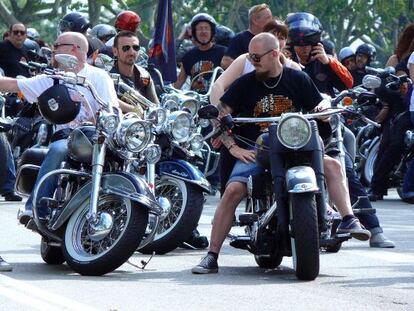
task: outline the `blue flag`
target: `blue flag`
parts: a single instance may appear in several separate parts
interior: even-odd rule
[[[152,46],[149,52],[149,61],[154,64],[156,68],[160,71],[165,82],[175,82],[177,79],[175,48],[173,28],[172,9],[172,0],[159,0],[157,16]]]

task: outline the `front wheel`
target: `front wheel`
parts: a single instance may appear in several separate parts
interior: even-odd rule
[[[123,264],[132,255],[139,245],[143,237],[148,221],[148,210],[137,203],[126,198],[115,195],[101,195],[99,198],[97,212],[98,223],[87,220],[87,215],[89,207],[89,200],[86,200],[72,215],[67,224],[64,237],[63,252],[67,262],[75,271],[83,275],[99,276],[113,271]]]
[[[290,203],[290,214],[291,220],[290,222],[292,235],[291,240],[293,263],[297,278],[301,280],[313,280],[319,275],[319,237],[317,217],[315,195],[312,193],[297,193],[291,194]]]
[[[178,179],[166,177],[159,180],[156,184],[156,197],[167,199],[169,206],[168,214],[161,220],[153,241],[139,251],[145,254],[151,254],[154,252],[158,254],[165,254],[175,249],[189,238],[194,229],[196,229],[201,215],[204,203],[204,196],[201,189],[191,184]]]
[[[379,146],[379,140],[370,150],[366,160],[362,171],[362,175],[363,179],[362,182],[366,185],[371,185],[372,175],[373,177],[374,171],[374,165],[378,154]]]

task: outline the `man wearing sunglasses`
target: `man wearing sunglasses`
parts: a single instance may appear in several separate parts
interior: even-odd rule
[[[221,98],[218,107],[222,117],[230,112],[233,116],[242,117],[262,117],[277,116],[284,112],[295,111],[319,111],[327,107],[316,87],[308,75],[301,71],[281,66],[279,43],[275,36],[269,33],[262,33],[255,36],[250,42],[248,58],[256,70],[243,76],[236,80]],[[237,160],[215,213],[211,235],[210,250],[197,266],[192,269],[192,273],[199,274],[214,273],[218,272],[217,258],[223,243],[232,225],[235,210],[247,193],[246,183],[250,175],[260,174],[263,170],[255,162],[255,151],[243,142],[237,141],[226,133],[219,137],[229,151]],[[340,233],[349,233],[359,239],[369,239],[370,235],[369,231],[362,229],[352,212],[347,186],[343,181],[341,169],[339,162],[326,156],[324,160],[325,175],[328,186],[330,197],[341,213],[343,220],[338,228]],[[267,128],[265,125],[245,124],[234,129],[233,133],[253,141]]]
[[[122,81],[139,92],[142,95],[152,102],[158,104],[159,102],[153,81],[149,73],[143,68],[135,64],[139,55],[140,46],[138,36],[133,31],[121,31],[114,37],[114,44],[112,48],[113,53],[116,58],[115,64],[110,72],[120,74]],[[122,102],[120,106],[123,112],[137,111],[135,106]]]
[[[21,23],[16,23],[11,25],[9,29],[9,35],[7,39],[0,43],[0,68],[4,69],[5,76],[11,77],[15,77],[21,75],[26,77],[30,77],[29,71],[18,62],[22,61],[26,61],[27,57],[23,47],[23,44],[26,38],[26,26]]]
[[[78,62],[77,67],[70,71],[85,77],[94,87],[97,93],[103,101],[114,106],[118,106],[118,101],[112,80],[105,71],[87,64],[88,41],[83,34],[75,32],[64,32],[58,37],[53,45],[52,60],[56,54],[68,54],[76,57]],[[94,122],[96,112],[100,106],[95,100],[89,90],[81,86],[75,86],[76,93],[83,95],[76,100],[82,102],[80,111],[73,121],[69,123],[56,125],[57,130],[52,137],[53,142],[49,145],[49,149],[39,171],[36,183],[49,172],[60,167],[61,163],[67,159],[67,137],[71,129],[84,122]],[[0,78],[0,92],[21,92],[30,103],[37,102],[40,95],[51,88],[59,82],[46,75],[38,75],[31,78],[18,80],[10,78]],[[20,223],[26,225],[32,216],[32,196],[30,196],[26,203],[25,209],[19,211],[18,216]],[[52,197],[56,187],[56,181],[51,179],[43,185],[39,195],[39,199],[43,197]],[[39,205],[39,217],[45,217],[47,213],[47,206]],[[56,67],[61,67],[62,70],[69,70],[54,61]]]

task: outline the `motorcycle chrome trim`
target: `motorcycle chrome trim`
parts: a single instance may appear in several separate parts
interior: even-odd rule
[[[23,192],[23,190],[19,188],[21,175],[21,172],[25,170],[26,169],[30,169],[37,170],[37,172],[40,168],[40,166],[32,164],[25,164],[21,166],[20,166],[16,174],[15,190],[19,195],[23,195],[26,196],[31,194],[29,193]]]
[[[212,189],[210,184],[207,179],[203,178],[202,180],[193,180],[182,177],[171,173],[163,172],[163,176],[164,175],[178,179],[182,180],[191,184],[193,184],[202,188],[206,192],[211,193]]]
[[[308,143],[310,139],[312,134],[310,122],[306,119],[301,114],[293,113],[294,114],[288,113],[282,115],[277,130],[277,137],[281,144],[290,149],[297,150],[303,147]],[[302,138],[299,138],[298,130],[304,130],[304,134]],[[295,120],[297,124],[290,124],[291,120]],[[289,133],[291,136],[289,140]],[[284,128],[287,127],[287,129]]]
[[[258,230],[256,231],[262,230],[268,225],[270,221],[273,217],[277,210],[277,204],[275,201],[269,209],[261,218],[258,222]]]
[[[88,220],[96,220],[98,200],[99,198],[99,193],[105,160],[106,150],[106,146],[103,142],[102,144],[97,143],[93,145],[92,170],[92,185],[90,201],[89,210],[86,216]]]
[[[311,167],[305,166],[297,166],[291,168],[287,170],[285,179],[286,181],[286,188],[289,193],[299,193],[312,192],[319,191],[319,187],[317,185],[316,176],[314,171]]]
[[[101,184],[102,186],[102,193],[119,195],[125,197],[142,205],[149,209],[150,212],[156,215],[161,215],[162,210],[155,200],[155,197],[152,199],[148,197],[148,193],[152,195],[144,181],[134,175],[127,173],[109,173],[103,175]],[[85,201],[89,199],[92,187],[92,182],[88,182],[77,192],[71,198],[63,209],[62,212],[56,220],[49,228],[54,231],[60,228],[69,218]],[[143,194],[140,192],[144,192],[148,192]]]

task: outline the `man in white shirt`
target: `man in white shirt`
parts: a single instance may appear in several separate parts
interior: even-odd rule
[[[72,71],[79,75],[85,76],[88,81],[92,84],[103,101],[114,106],[118,106],[118,101],[112,80],[106,72],[98,68],[91,66],[86,63],[88,47],[88,43],[86,39],[82,34],[73,32],[65,32],[59,36],[53,46],[53,55],[62,54],[69,54],[75,56],[78,61],[78,66]],[[35,77],[22,80],[18,80],[10,78],[0,78],[0,91],[5,92],[21,92],[28,101],[32,103],[37,101],[38,97],[46,90],[54,85],[54,80],[46,75],[40,75]],[[67,157],[67,139],[59,139],[50,144],[48,152],[39,171],[36,183],[46,174],[51,171],[58,168]],[[82,104],[80,112],[74,121],[67,124],[59,125],[57,129],[69,128],[86,121],[93,122],[95,114],[99,106],[87,88],[79,86],[74,87],[83,95],[84,99],[89,104]],[[43,197],[51,197],[56,187],[56,178],[49,178],[43,185],[38,195],[39,200]],[[32,216],[32,194],[26,203],[25,210],[19,213],[19,222],[26,225]],[[46,216],[47,209],[39,207],[39,216],[42,217]]]

